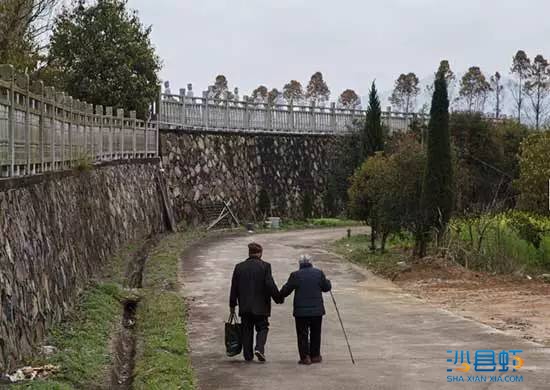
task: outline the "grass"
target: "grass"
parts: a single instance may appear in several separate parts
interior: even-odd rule
[[[188,356],[185,305],[177,287],[177,274],[180,255],[190,244],[204,236],[199,232],[182,232],[164,237],[153,251],[146,264],[144,274],[144,284],[137,312],[138,353],[136,359],[134,389],[181,389],[190,390],[195,388],[195,380]],[[47,380],[40,380],[12,385],[9,389],[54,390],[108,388],[110,381],[110,368],[112,364],[110,345],[112,334],[120,322],[121,302],[126,293],[122,288],[127,262],[141,245],[131,244],[107,261],[102,278],[91,285],[82,293],[72,315],[64,322],[51,331],[47,344],[55,346],[58,350],[52,357],[33,360],[32,365],[54,364],[60,366],[60,372]]]
[[[196,381],[190,364],[186,326],[185,304],[177,288],[177,278],[178,266],[181,253],[193,242],[201,237],[202,233],[178,233],[164,238],[149,259],[145,268],[143,298],[138,307],[137,314],[137,324],[139,342],[137,359],[135,368],[134,389],[186,389],[194,389]]]
[[[410,240],[406,238],[395,237],[388,240],[386,252],[382,253],[378,251],[374,253],[370,250],[370,235],[359,234],[351,236],[351,238],[344,238],[339,240],[332,244],[332,249],[349,261],[366,267],[376,274],[387,278],[391,278],[397,273],[400,268],[398,263],[406,260],[407,256],[404,253],[404,249],[410,245]]]
[[[47,339],[44,344],[56,347],[57,352],[49,358],[35,358],[28,364],[37,365],[51,364],[60,366],[60,372],[45,380],[39,380],[12,385],[9,389],[54,390],[89,388],[106,388],[110,379],[109,369],[112,362],[110,347],[111,336],[113,331],[120,321],[121,309],[120,300],[123,294],[121,283],[123,279],[123,273],[127,260],[139,245],[133,244],[128,246],[107,261],[103,274],[98,280],[90,284],[79,296],[72,313],[60,324],[52,328]]]
[[[450,252],[458,262],[469,268],[488,272],[499,273],[527,272],[536,274],[550,270],[550,222],[548,218],[538,217],[524,217],[521,213],[512,212],[465,220],[460,219],[452,221],[449,239],[447,245]],[[529,239],[532,226],[541,225],[535,229],[540,242],[533,244]],[[518,215],[523,218],[517,223]]]
[[[55,346],[58,350],[52,357],[33,360],[33,365],[51,364],[60,366],[60,372],[49,380],[24,383],[10,387],[16,389],[34,389],[32,390],[87,388],[96,387],[103,383],[107,383],[109,377],[108,368],[111,363],[111,357],[109,349],[110,336],[118,321],[120,314],[120,305],[119,300],[121,289],[119,285],[106,283],[96,283],[87,289],[81,294],[76,309],[70,317],[51,331],[48,341],[49,345]]]
[[[438,248],[431,247],[429,253],[439,257],[443,254],[469,269],[496,274],[510,274],[514,273],[535,275],[550,272],[550,218],[527,215],[515,211],[496,215],[485,215],[478,218],[458,219],[451,221],[447,235]],[[381,276],[390,277],[400,270],[399,262],[406,261],[410,258],[413,239],[408,235],[397,236],[390,239],[387,244],[387,251],[383,253],[370,251],[370,237],[366,235],[358,235],[348,239],[342,239],[333,245],[334,250],[352,262],[364,265]]]
[[[361,222],[347,219],[333,218],[313,218],[315,219],[299,220],[281,220],[281,228],[278,230],[262,227],[258,231],[285,231],[306,229],[327,228],[333,228],[355,226],[359,226],[363,224]]]

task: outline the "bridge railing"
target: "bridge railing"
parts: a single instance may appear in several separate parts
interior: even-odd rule
[[[293,133],[345,134],[357,123],[365,118],[366,110],[358,110],[337,108],[333,102],[330,106],[287,104],[270,104],[247,101],[242,101],[215,99],[204,97],[192,97],[181,95],[174,95],[162,94],[160,99],[159,116],[159,127],[175,129],[191,129],[247,131],[259,131]],[[408,129],[413,120],[418,119],[424,121],[428,121],[428,116],[424,114],[393,112],[389,110],[382,113],[382,122],[389,128],[390,132],[403,131]]]
[[[28,75],[17,74],[11,65],[0,65],[0,176],[4,177],[28,175],[74,167],[84,161],[95,163],[109,160],[142,158],[157,156],[158,132],[155,122],[147,122],[136,119],[136,113],[132,111],[125,116],[124,110],[88,104],[72,98],[50,87],[45,87],[42,82],[30,82]]]

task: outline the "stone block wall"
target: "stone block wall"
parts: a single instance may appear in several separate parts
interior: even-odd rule
[[[0,182],[0,372],[9,371],[18,362],[32,353],[34,347],[42,341],[49,327],[60,320],[71,306],[78,291],[101,270],[106,258],[130,241],[165,229],[165,216],[157,186],[158,159],[124,164],[115,164],[98,168],[85,172],[66,172],[34,177],[4,180]]]
[[[219,132],[179,131],[161,131],[160,138],[162,161],[177,219],[189,221],[194,224],[206,222],[204,210],[208,205],[222,201],[231,201],[238,218],[243,222],[260,220],[260,215],[258,207],[259,195],[263,189],[267,192],[271,201],[272,215],[287,218],[302,218],[304,198],[308,193],[313,203],[313,214],[319,216],[323,215],[323,197],[326,191],[328,173],[335,136],[262,134]]]

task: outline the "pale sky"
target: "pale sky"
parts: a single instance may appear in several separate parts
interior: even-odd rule
[[[152,39],[164,64],[160,77],[170,80],[172,93],[192,82],[197,96],[212,83],[217,74],[225,74],[231,88],[238,85],[242,97],[260,84],[281,89],[290,79],[297,79],[305,86],[315,70],[322,72],[334,98],[347,88],[355,89],[360,96],[366,96],[372,79],[376,79],[380,91],[389,91],[398,74],[413,71],[423,80],[433,74],[442,58],[449,59],[454,72],[461,73],[476,64],[488,75],[497,71],[507,75],[513,54],[521,48],[532,58],[539,53],[550,57],[550,0],[544,0],[259,0],[129,0],[129,6],[138,10],[142,22],[153,27]]]

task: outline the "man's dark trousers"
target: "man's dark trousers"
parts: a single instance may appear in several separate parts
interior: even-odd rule
[[[244,359],[248,361],[253,360],[254,356],[254,327],[256,330],[256,345],[255,349],[264,354],[265,352],[265,344],[266,344],[269,326],[268,317],[264,316],[259,316],[251,314],[244,314],[241,316],[242,326],[242,342]]]
[[[295,317],[296,330],[297,334],[298,346],[300,358],[303,360],[308,356],[312,358],[320,357],[321,332],[322,324],[322,316],[316,316],[314,317]]]

